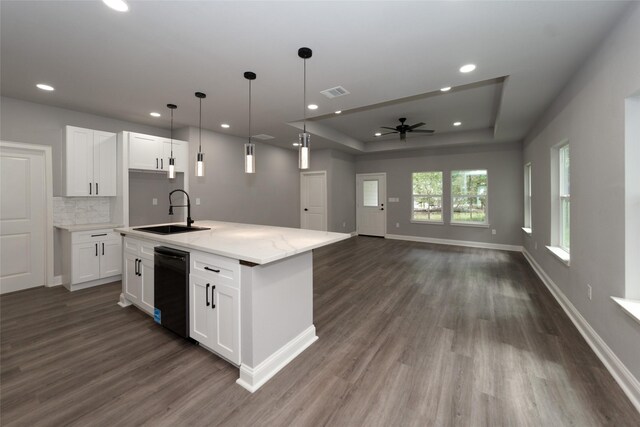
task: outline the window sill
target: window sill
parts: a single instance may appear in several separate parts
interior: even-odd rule
[[[485,223],[475,223],[455,222],[450,222],[450,225],[455,226],[477,227],[480,228],[489,228],[491,224]]]
[[[635,320],[640,324],[640,300],[635,300],[615,297],[611,296],[612,300],[618,304],[623,310]]]
[[[523,227],[522,226],[522,230],[528,235],[531,236],[532,234],[532,230],[531,228]]]
[[[413,220],[414,219],[410,220],[410,223],[418,224],[437,225],[444,225],[444,222],[442,221],[429,221]]]
[[[552,246],[546,246],[547,249],[559,260],[567,266],[570,266],[570,254],[562,249],[558,247]]]

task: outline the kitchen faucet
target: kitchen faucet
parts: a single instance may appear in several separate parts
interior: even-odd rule
[[[190,214],[190,200],[189,196],[187,192],[181,189],[177,189],[172,191],[169,193],[169,205],[170,203],[169,211],[169,215],[173,215],[173,208],[176,207],[186,207],[187,209],[187,220],[186,218],[187,227],[191,227],[191,225],[195,222],[191,219]],[[171,199],[172,195],[176,192],[181,192],[185,194],[187,198],[187,204],[185,205],[173,205]]]

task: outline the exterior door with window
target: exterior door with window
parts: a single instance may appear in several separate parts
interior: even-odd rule
[[[373,174],[356,174],[356,192],[357,202],[356,206],[357,222],[357,231],[359,235],[364,235],[384,237],[386,233],[386,173],[377,173]]]

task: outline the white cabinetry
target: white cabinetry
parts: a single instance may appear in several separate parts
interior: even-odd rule
[[[116,172],[117,168],[116,159],[117,146],[116,141],[116,134],[112,133],[69,126],[65,126],[65,138],[63,146],[63,157],[65,174],[63,196],[116,196]]]
[[[171,140],[166,138],[134,133],[129,133],[129,169],[144,170],[168,171],[169,163],[169,158],[171,154]],[[173,151],[175,162],[176,172],[188,172],[188,144],[184,141],[173,140]]]
[[[215,352],[234,364],[240,364],[240,267],[238,261],[214,255],[197,252],[191,252],[190,259],[190,336],[204,346]]]
[[[62,237],[63,253],[63,281],[66,287],[72,291],[118,280],[117,276],[121,274],[121,244],[119,235],[109,229],[78,232],[65,231]]]
[[[138,239],[124,238],[123,262],[124,268],[122,283],[123,287],[123,293],[126,299],[153,316],[154,304],[154,243]]]

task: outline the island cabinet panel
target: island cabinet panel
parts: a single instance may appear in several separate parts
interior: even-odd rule
[[[234,364],[240,364],[240,301],[239,278],[240,268],[239,261],[213,255],[196,252],[191,252],[190,294],[190,337]]]
[[[124,272],[122,280],[123,292],[125,298],[149,314],[153,316],[154,306],[154,268],[153,253],[154,243],[125,237],[124,242],[123,258]]]

